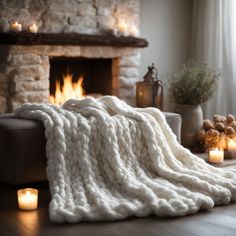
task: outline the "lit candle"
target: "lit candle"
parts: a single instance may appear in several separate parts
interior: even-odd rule
[[[37,189],[29,188],[24,188],[26,189],[21,189],[17,191],[18,199],[18,205],[20,209],[25,210],[33,210],[37,209],[38,203],[38,191]]]
[[[214,149],[209,149],[209,162],[212,163],[223,163],[224,159],[224,151],[217,148],[212,148]]]
[[[12,24],[10,28],[12,31],[18,32],[22,31],[22,24],[20,24],[17,22],[16,22]]]
[[[230,141],[228,143],[228,151],[227,154],[228,152],[228,157],[231,158],[236,158],[236,142],[234,140],[230,139]]]
[[[29,26],[29,31],[32,33],[37,33],[38,29],[39,28],[35,25],[37,24],[32,24],[34,25]]]
[[[137,28],[133,23],[129,28],[129,34],[132,36],[137,37],[139,33],[138,34],[138,29]]]
[[[236,142],[235,141],[231,139],[228,143],[228,150],[231,151],[236,151]]]
[[[129,34],[128,29],[128,28],[127,24],[124,19],[120,19],[118,25],[118,30],[120,34],[124,36],[128,36],[128,32]]]

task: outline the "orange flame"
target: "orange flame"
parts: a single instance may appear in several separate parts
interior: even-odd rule
[[[76,83],[73,83],[72,81],[73,75],[68,72],[67,73],[65,76],[63,74],[63,85],[61,88],[60,81],[56,81],[56,86],[55,95],[50,95],[49,100],[52,103],[59,106],[60,105],[61,105],[67,100],[73,98],[77,99],[81,99],[85,97],[85,95],[84,97],[85,92],[82,86],[83,80],[84,80],[83,77],[80,77]]]

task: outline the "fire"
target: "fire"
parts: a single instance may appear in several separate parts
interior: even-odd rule
[[[61,86],[60,81],[56,81],[56,86],[55,95],[50,95],[49,101],[54,104],[59,106],[59,105],[63,104],[66,100],[73,98],[80,99],[84,98],[85,92],[82,86],[83,81],[83,77],[81,76],[76,83],[73,83],[72,81],[73,75],[68,72],[67,73],[66,75],[63,75],[63,86]]]

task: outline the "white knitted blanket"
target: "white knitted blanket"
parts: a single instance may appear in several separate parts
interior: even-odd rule
[[[180,145],[165,120],[164,116],[158,109],[152,108],[140,109],[131,107],[116,97],[106,96],[99,99],[87,98],[83,100],[68,100],[61,108],[48,104],[26,104],[17,109],[16,115],[20,117],[37,119],[43,121],[47,140],[46,150],[47,156],[47,172],[51,194],[51,200],[49,208],[50,218],[53,222],[68,222],[73,223],[86,220],[118,220],[133,216],[143,217],[152,214],[159,216],[181,216],[195,213],[201,209],[210,209],[216,204],[227,204],[231,201],[236,200],[236,176],[235,172],[212,167]]]

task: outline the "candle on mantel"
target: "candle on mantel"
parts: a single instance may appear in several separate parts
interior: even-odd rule
[[[133,24],[129,26],[129,34],[134,37],[137,37],[139,33],[138,30],[138,28]]]
[[[124,36],[128,36],[128,32],[129,34],[128,30],[128,26],[124,19],[120,19],[118,23],[118,30],[120,34]]]
[[[25,210],[33,210],[37,209],[38,203],[38,191],[37,189],[29,188],[24,188],[26,189],[21,189],[17,191],[18,199],[18,205],[20,209]]]
[[[220,149],[216,148],[212,148],[214,149],[209,149],[209,162],[212,163],[217,163],[215,164],[223,163],[224,159],[224,151]]]
[[[17,21],[13,23],[10,28],[12,31],[18,32],[22,31],[22,24],[19,24]]]
[[[34,25],[29,26],[29,32],[33,33],[37,33],[38,29],[39,28],[35,25],[37,24],[32,24]]]

